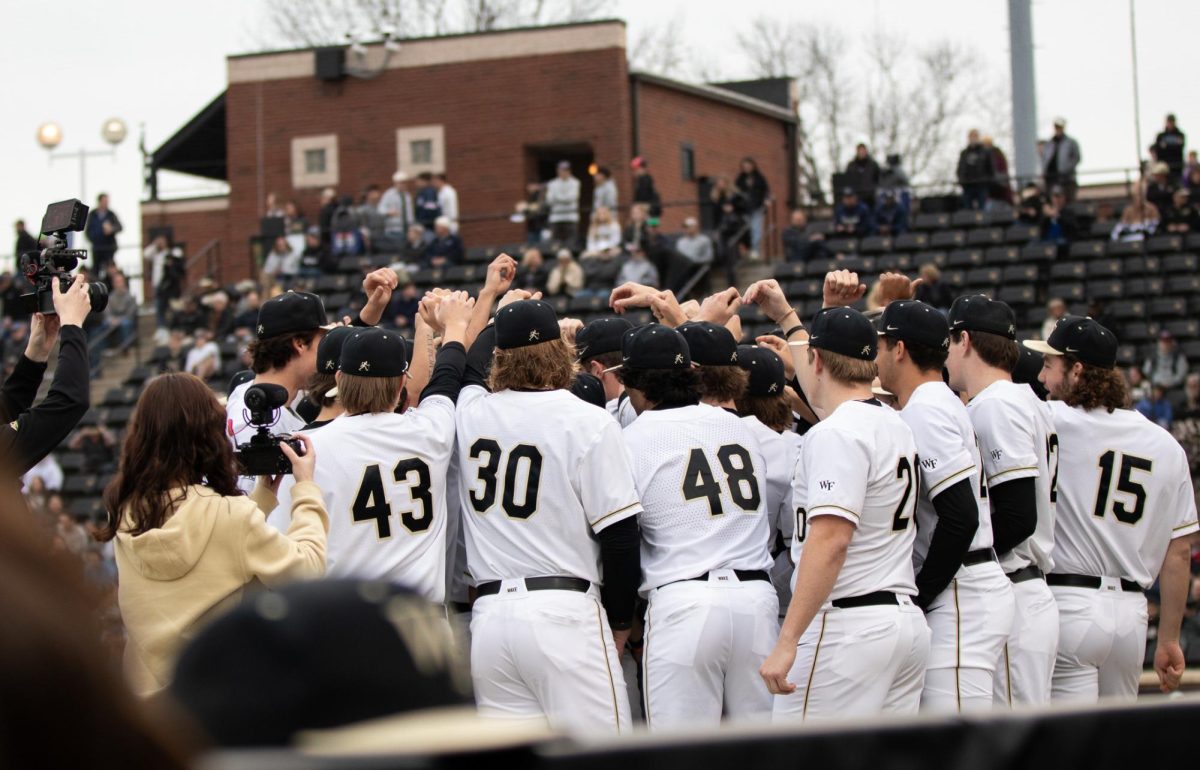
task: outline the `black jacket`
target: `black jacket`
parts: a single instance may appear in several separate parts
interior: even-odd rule
[[[982,144],[973,144],[966,147],[960,154],[957,169],[958,182],[962,185],[967,185],[991,183],[995,175],[992,152]]]
[[[1156,136],[1155,145],[1158,160],[1165,163],[1171,168],[1172,172],[1178,174],[1183,169],[1183,161],[1186,135],[1177,128],[1171,131],[1164,130]]]
[[[743,172],[738,175],[735,181],[735,186],[742,194],[745,200],[745,207],[748,212],[754,212],[762,208],[769,193],[769,186],[764,176],[756,170],[749,173]]]

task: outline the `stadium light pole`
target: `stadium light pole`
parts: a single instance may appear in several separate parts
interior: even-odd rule
[[[1143,148],[1140,126],[1140,95],[1138,69],[1137,48],[1135,4],[1134,0],[1129,0],[1130,30],[1132,77],[1134,108],[1134,124],[1137,149],[1135,156],[1140,174]]]
[[[1037,156],[1037,114],[1031,0],[1008,0],[1010,43],[1011,91],[1012,121],[1016,178],[1019,186],[1037,178],[1040,173],[1040,160]]]
[[[63,135],[61,127],[55,122],[44,123],[37,129],[37,142],[46,150],[50,161],[78,159],[80,180],[80,199],[87,202],[86,175],[86,162],[89,157],[110,157],[115,159],[117,146],[124,140],[127,134],[126,124],[120,118],[111,118],[103,122],[101,129],[101,136],[111,147],[107,150],[91,150],[84,148],[71,152],[59,152],[55,150],[62,141]]]

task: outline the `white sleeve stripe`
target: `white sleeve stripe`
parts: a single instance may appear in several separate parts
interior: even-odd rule
[[[606,514],[593,522],[590,522],[593,527],[610,518],[617,515],[628,511],[633,508],[640,506],[640,502],[635,502],[621,508]]]
[[[989,482],[1006,475],[1022,472],[1034,471],[1036,475],[1038,469],[1035,465],[1034,466],[1026,467],[1013,468],[1002,471],[1001,472],[988,477],[987,481]]]
[[[860,518],[860,514],[838,505],[832,504],[821,504],[807,511],[807,516],[811,518],[815,515],[837,515],[835,514],[817,514],[816,512],[826,508],[837,510],[848,514],[854,517],[856,520]]]
[[[959,480],[964,474],[969,474],[976,468],[972,465],[954,473],[928,489],[929,496],[932,497],[936,491],[955,481]]]

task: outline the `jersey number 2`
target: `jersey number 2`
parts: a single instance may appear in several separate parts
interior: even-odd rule
[[[527,519],[537,511],[540,480],[543,458],[537,447],[526,444],[519,444],[507,453],[503,483],[502,508],[508,517],[518,519]],[[471,490],[470,495],[471,505],[477,513],[485,513],[495,504],[499,485],[498,474],[504,453],[498,443],[493,439],[479,438],[470,448],[469,457],[477,459],[486,454],[488,460],[479,466],[477,478],[483,483],[482,491]],[[516,499],[517,489],[524,486],[524,495],[519,503]],[[518,479],[524,465],[524,484]]]
[[[391,506],[387,498],[379,464],[367,466],[351,507],[354,522],[374,521],[378,538],[382,540],[391,537]],[[413,510],[400,513],[401,523],[411,532],[421,532],[428,529],[432,521],[433,502],[431,495],[431,478],[428,465],[420,458],[407,458],[398,462],[393,471],[393,478],[398,483],[406,483],[412,474],[416,474],[416,483],[411,486],[411,496],[414,502],[419,502],[421,509],[419,517]]]
[[[904,481],[905,486],[902,498],[894,513],[892,531],[905,531],[912,519],[912,513],[915,508],[917,497],[919,493],[919,461],[915,455],[911,460],[906,457],[901,457],[897,466],[896,478]],[[911,499],[913,503],[911,507],[909,504]]]
[[[761,502],[761,496],[750,456],[747,450],[741,446],[732,444],[719,447],[717,454],[721,467],[725,474],[730,497],[743,511],[756,512]],[[706,499],[712,516],[722,515],[724,511],[721,499],[721,488],[702,449],[694,447],[690,454],[682,485],[685,500]]]

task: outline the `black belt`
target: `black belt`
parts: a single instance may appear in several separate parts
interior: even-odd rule
[[[1102,585],[1102,578],[1093,576],[1072,574],[1051,573],[1046,576],[1046,582],[1052,586],[1077,587],[1081,588],[1100,589]],[[1121,589],[1126,592],[1137,593],[1143,593],[1141,586],[1134,581],[1121,578],[1120,583]]]
[[[524,583],[527,591],[549,590],[564,590],[587,593],[592,585],[588,580],[574,577],[556,576],[524,578]],[[502,581],[490,581],[477,586],[477,597],[500,594]]]
[[[1005,573],[1011,582],[1015,584],[1037,579],[1043,579],[1046,575],[1035,565],[1030,565],[1010,573]]]
[[[994,562],[998,560],[995,551],[991,548],[968,551],[965,555],[962,562],[962,566],[967,567],[987,562]]]
[[[855,608],[869,606],[892,605],[899,605],[899,601],[895,593],[884,591],[880,591],[872,593],[838,599],[831,601],[832,606],[839,609]]]

